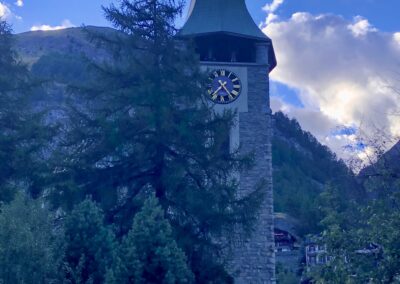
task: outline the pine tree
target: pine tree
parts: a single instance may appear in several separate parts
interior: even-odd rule
[[[116,270],[116,275],[117,283],[168,283],[172,284],[179,283],[191,283],[194,278],[186,263],[187,259],[183,251],[179,248],[172,235],[171,227],[167,220],[164,218],[164,214],[155,197],[151,197],[145,202],[141,211],[137,213],[133,221],[133,227],[125,237],[122,242],[119,255],[120,263]]]
[[[109,227],[104,226],[103,213],[93,201],[86,200],[78,205],[65,220],[65,244],[66,248],[65,255],[66,270],[65,268],[66,279],[71,283],[103,283],[114,260],[116,247],[113,234]]]
[[[62,235],[59,231],[54,229],[54,218],[50,212],[43,205],[43,200],[32,200],[23,194],[18,192],[15,199],[10,203],[1,207],[0,218],[0,283],[7,284],[23,283],[32,284],[58,283],[59,278],[57,269],[61,263],[62,253]]]
[[[31,79],[28,70],[26,66],[20,62],[17,55],[13,49],[13,40],[10,26],[4,21],[0,21],[0,201],[8,202],[12,199],[16,189],[22,186],[29,189],[33,195],[38,196],[41,190],[40,182],[41,172],[44,164],[38,162],[41,160],[38,156],[45,142],[49,139],[50,129],[43,126],[42,121],[44,116],[43,111],[34,111],[31,100],[31,95],[35,85]]]
[[[104,9],[106,16],[119,31],[112,36],[91,33],[93,40],[107,48],[112,54],[113,61],[102,65],[92,64],[94,80],[84,87],[71,87],[69,125],[65,137],[64,146],[56,160],[64,162],[53,193],[57,202],[62,201],[64,206],[68,207],[89,195],[101,205],[107,215],[107,220],[117,225],[119,236],[126,234],[131,226],[130,221],[138,210],[143,199],[149,192],[154,193],[174,231],[179,245],[184,248],[198,281],[207,281],[225,273],[219,261],[222,246],[217,241],[224,232],[231,230],[233,225],[249,225],[254,218],[262,198],[262,192],[255,190],[254,194],[238,199],[238,182],[234,178],[241,169],[249,168],[252,159],[224,150],[230,129],[235,124],[235,114],[231,112],[216,113],[205,97],[205,75],[200,71],[198,59],[192,48],[176,40],[175,20],[182,10],[182,2],[170,0],[122,0],[119,7],[113,5]]]

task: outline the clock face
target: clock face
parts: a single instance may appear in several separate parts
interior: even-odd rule
[[[215,70],[210,73],[209,80],[208,90],[207,90],[210,100],[218,104],[227,104],[232,102],[236,100],[240,95],[242,88],[241,82],[239,78],[232,72],[224,69]]]

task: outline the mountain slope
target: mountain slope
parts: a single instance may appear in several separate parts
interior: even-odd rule
[[[352,173],[345,164],[336,157],[327,147],[322,145],[309,133],[302,130],[299,124],[296,120],[290,119],[282,113],[280,112],[274,114],[275,128],[275,133],[273,141],[274,194],[275,206],[275,212],[284,212],[298,219],[302,225],[299,229],[299,234],[317,233],[319,229],[318,223],[321,219],[321,215],[318,206],[318,198],[326,185],[330,184],[337,187],[340,191],[343,198],[347,199],[356,197],[362,193]]]
[[[43,55],[47,55],[53,53],[73,55],[85,55],[91,58],[100,59],[105,57],[107,55],[100,49],[96,48],[95,43],[89,42],[87,32],[82,28],[72,28],[50,31],[43,31],[27,32],[15,35],[16,50],[24,61],[30,65],[32,65],[40,59]],[[89,31],[108,35],[116,33],[116,31],[110,28],[96,27],[89,26],[85,28]]]
[[[359,174],[359,178],[364,179],[378,175],[382,176],[386,176],[388,178],[392,177],[393,178],[400,178],[400,141],[389,150],[380,156],[378,160],[373,164],[363,169]]]
[[[400,187],[400,141],[391,148],[391,149],[381,155],[376,162],[363,169],[359,174],[358,177],[359,182],[362,183],[367,190],[368,195],[367,195],[369,199],[375,199],[384,198],[394,193],[399,191]]]

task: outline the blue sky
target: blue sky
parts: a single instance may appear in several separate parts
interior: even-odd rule
[[[7,5],[8,7],[16,17],[12,17],[11,20],[14,26],[14,30],[18,33],[30,30],[32,26],[48,25],[53,26],[61,25],[65,20],[69,20],[74,25],[79,26],[83,24],[98,25],[107,25],[107,22],[105,21],[100,7],[103,5],[108,5],[113,1],[105,0],[33,0],[23,0],[23,6],[19,7],[15,4],[17,0],[0,0],[2,3]]]
[[[279,13],[282,17],[287,18],[291,16],[292,14],[300,11],[315,14],[324,14],[329,13],[343,16],[350,19],[358,15],[366,18],[378,28],[387,31],[398,31],[400,26],[400,17],[399,19],[400,4],[400,0],[292,0],[290,1],[285,1],[283,5],[279,8]],[[248,3],[249,9],[256,21],[262,21],[266,15],[260,12],[260,7],[271,1],[259,0],[249,0]]]
[[[357,157],[363,160],[368,160],[374,149],[359,140],[372,140],[375,135],[396,141],[400,136],[400,114],[400,99],[400,88],[400,0],[246,0],[249,10],[255,21],[273,40],[278,61],[278,66],[271,74],[271,104],[273,111],[282,111],[299,121],[304,130],[310,131],[321,142],[327,145],[342,158]],[[13,24],[15,32],[19,33],[35,29],[47,29],[86,25],[108,26],[100,6],[118,2],[111,0],[0,0],[0,16],[4,16]],[[343,149],[360,149],[350,154]]]
[[[104,19],[100,7],[117,1],[107,0],[23,0],[23,6],[19,7],[15,4],[17,0],[0,0],[0,3],[6,4],[13,13],[22,18],[21,20],[13,19],[14,27],[16,32],[28,31],[33,25],[48,25],[55,26],[60,25],[63,21],[68,19],[73,24],[78,26],[84,23],[90,25],[108,25]],[[365,17],[379,29],[387,31],[397,31],[399,28],[399,22],[400,0],[294,0],[284,2],[279,10],[279,14],[284,18],[289,18],[294,12],[305,11],[313,14],[328,13],[342,15],[347,18],[351,18],[358,15]],[[265,20],[265,12],[260,9],[270,1],[264,0],[247,0],[248,7],[256,22],[261,22]]]

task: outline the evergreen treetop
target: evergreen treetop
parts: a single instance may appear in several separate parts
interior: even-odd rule
[[[77,206],[65,219],[65,260],[64,258],[66,279],[72,283],[104,283],[106,275],[111,268],[116,256],[116,245],[113,233],[109,227],[104,224],[104,217],[101,209],[92,201],[87,199]]]
[[[193,275],[187,265],[187,260],[185,254],[178,246],[173,236],[171,227],[168,222],[164,217],[164,213],[154,196],[146,200],[142,209],[134,218],[132,228],[129,232],[123,239],[119,252],[120,258],[119,264],[116,268],[115,275],[118,283],[168,283],[172,284],[179,283],[192,283],[193,279]]]
[[[43,204],[43,199],[33,200],[21,192],[17,193],[13,201],[0,207],[0,283],[9,284],[21,283],[34,284],[56,283],[63,278],[58,272],[62,259],[62,233],[54,228],[54,215]]]

